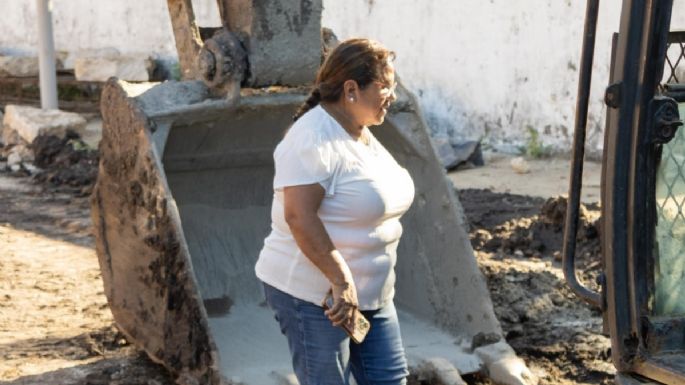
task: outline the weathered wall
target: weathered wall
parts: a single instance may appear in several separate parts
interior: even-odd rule
[[[487,143],[497,148],[513,151],[526,144],[530,137],[529,129],[537,131],[543,143],[560,152],[569,151],[572,137],[585,6],[585,1],[557,0],[543,0],[533,3],[526,0],[436,0],[419,4],[412,0],[347,0],[325,2],[324,25],[331,27],[340,37],[367,36],[377,39],[397,52],[398,71],[409,88],[418,93],[423,110],[435,136],[448,136],[454,140],[485,137]],[[611,34],[618,30],[622,0],[606,0],[601,2],[587,137],[589,150],[597,154],[602,147],[604,114],[603,93],[608,81],[611,41]],[[674,23],[682,29],[685,25],[685,0],[675,0]]]
[[[486,143],[503,150],[514,151],[527,143],[530,130],[537,130],[543,143],[558,151],[567,151],[571,144],[585,1],[541,0],[534,4],[526,0],[433,0],[426,2],[407,0],[324,0],[323,25],[332,28],[339,37],[368,36],[379,40],[397,52],[397,68],[405,83],[417,94],[435,136],[448,136],[456,140],[484,137]],[[152,51],[163,57],[175,56],[173,38],[164,0],[119,0],[115,2],[96,2],[88,0],[54,0],[56,49],[74,51],[112,46],[125,53]],[[621,0],[603,0],[601,5],[588,134],[589,149],[597,152],[601,147],[604,107],[602,102],[603,90],[607,83],[611,33],[618,29]],[[3,0],[0,6],[5,22],[0,23],[0,50],[32,50],[36,43],[34,0]],[[199,25],[219,25],[215,0],[194,0]],[[673,12],[681,29],[685,27],[685,0],[676,0],[678,9]]]
[[[537,131],[543,143],[560,152],[568,152],[571,146],[585,6],[585,1],[557,0],[541,0],[534,3],[526,0],[436,0],[421,3],[411,0],[328,0],[325,4],[323,25],[331,27],[340,37],[367,36],[377,39],[397,52],[397,68],[407,86],[419,95],[421,104],[434,136],[448,136],[454,140],[484,138],[486,143],[503,150],[514,151],[526,144],[530,137],[529,129]],[[602,147],[604,114],[603,91],[608,82],[611,34],[618,30],[621,0],[606,0],[601,2],[587,138],[589,150],[597,154]],[[674,11],[675,25],[685,28],[685,0],[676,0],[677,7]]]
[[[571,142],[585,2],[548,0],[534,4],[524,0],[437,0],[419,8],[413,0],[348,0],[344,2],[328,2],[324,14],[324,25],[330,26],[343,38],[355,35],[367,35],[378,39],[397,52],[397,67],[405,83],[418,94],[426,117],[435,135],[444,135],[457,139],[474,139],[484,136],[487,143],[513,151],[525,143],[529,128],[537,130],[545,143],[563,151]],[[610,33],[618,28],[619,0],[602,1],[602,13],[594,77],[594,85],[588,139],[594,148],[599,145],[602,115],[601,90],[608,77],[608,65]]]
[[[166,0],[128,0],[106,1],[78,0],[53,0],[53,29],[56,49],[73,52],[114,47],[122,53],[154,53],[162,57],[176,57],[175,45],[167,8]],[[36,52],[38,42],[35,0],[1,0],[0,11],[3,16],[3,21],[0,25],[0,53],[27,53]],[[193,0],[195,14],[201,26],[220,26],[216,2],[212,0]]]

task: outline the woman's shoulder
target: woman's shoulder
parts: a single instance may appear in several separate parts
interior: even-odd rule
[[[274,158],[276,165],[277,185],[286,180],[293,181],[287,178],[292,177],[299,182],[302,182],[301,175],[314,176],[322,180],[336,169],[336,164],[338,157],[333,141],[328,135],[326,119],[315,111],[310,110],[301,117],[291,126],[283,139],[277,146],[274,152]],[[303,178],[309,181],[312,178]]]
[[[297,120],[290,128],[285,136],[293,140],[309,142],[313,144],[322,144],[325,142],[330,142],[333,138],[335,131],[330,117],[320,105],[317,106],[308,111]]]

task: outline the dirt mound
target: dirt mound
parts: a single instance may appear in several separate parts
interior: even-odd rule
[[[506,193],[496,194],[486,190],[465,190],[460,192],[462,203],[469,206],[466,209],[469,222],[472,245],[476,250],[494,253],[538,258],[551,257],[561,261],[561,253],[567,200],[563,197],[554,197],[547,199],[519,196]],[[578,248],[577,252],[578,260],[594,263],[600,253],[599,230],[599,207],[595,204],[587,206],[581,203],[577,237]]]
[[[35,176],[35,180],[48,184],[54,188],[60,187],[64,190],[70,190],[78,195],[89,195],[97,176],[98,152],[89,148],[75,133],[69,133],[62,139],[55,136],[38,136],[31,145],[35,157],[34,164],[41,169]]]
[[[602,333],[602,320],[599,311],[591,308],[573,294],[564,281],[560,263],[566,207],[566,199],[560,197],[544,199],[505,193],[501,194],[486,190],[461,190],[459,195],[470,225],[470,238],[480,266],[487,280],[496,314],[501,322],[507,341],[541,378],[541,384],[611,384],[615,370],[610,361],[610,342]],[[581,281],[592,286],[601,269],[598,225],[599,209],[596,204],[581,207],[579,224],[577,254]]]

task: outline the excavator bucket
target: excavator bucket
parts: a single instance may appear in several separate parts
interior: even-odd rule
[[[245,68],[236,64],[225,82],[217,78],[164,83],[151,87],[111,80],[106,84],[101,99],[103,126],[98,179],[92,195],[92,215],[96,236],[96,247],[109,306],[119,328],[154,360],[166,366],[182,384],[296,384],[286,341],[265,302],[254,266],[269,230],[274,168],[272,153],[306,95],[302,87],[263,87],[257,83],[269,78],[268,53],[258,39],[284,39],[284,32],[251,34],[250,20],[259,29],[269,17],[284,17],[282,12],[259,8],[262,15],[240,21],[242,44],[231,34],[215,35],[213,44],[205,40],[200,65],[182,70],[188,79],[198,67],[215,76],[227,73],[227,63],[240,64],[242,46],[262,48],[248,78],[239,79]],[[459,373],[487,372],[498,382],[524,384],[525,367],[504,340],[483,278],[470,245],[463,211],[430,142],[428,131],[414,96],[400,85],[397,99],[383,125],[373,129],[374,134],[412,176],[416,187],[415,201],[402,220],[404,231],[398,250],[396,300],[404,344],[411,371],[419,377],[446,384],[461,384]],[[178,20],[193,20],[189,0],[168,0],[178,46],[184,35]],[[279,54],[277,69],[304,69],[303,79],[313,76],[311,65],[297,66],[298,55]],[[230,27],[230,10],[251,2],[220,0],[222,16]],[[299,25],[290,31],[297,36],[307,33],[308,26]],[[191,62],[193,56],[179,50],[182,64]],[[193,38],[185,41],[186,46],[198,47],[201,43]],[[291,70],[289,77],[294,84],[301,80]],[[216,98],[217,88],[230,98]],[[286,83],[287,76],[279,73],[274,76]],[[320,28],[313,16],[304,19]],[[289,29],[292,23],[272,23]],[[320,1],[313,3],[320,13]],[[225,54],[233,60],[218,59]]]
[[[103,90],[102,105],[104,124],[98,180],[92,196],[92,214],[105,291],[116,322],[124,333],[156,360],[166,366],[181,379],[192,378],[204,384],[233,383],[264,384],[294,381],[287,344],[265,303],[261,287],[253,269],[264,239],[270,230],[270,210],[274,169],[272,153],[305,95],[287,90],[246,91],[237,104],[207,99],[208,89],[200,82],[168,82],[143,91],[137,86],[112,79]],[[396,299],[406,352],[413,372],[447,362],[463,374],[481,371],[487,363],[471,349],[474,335],[501,337],[502,333],[467,236],[467,227],[460,204],[431,146],[426,126],[412,95],[400,86],[398,99],[382,125],[374,129],[374,134],[412,176],[416,186],[416,199],[402,221],[404,230],[398,251]]]

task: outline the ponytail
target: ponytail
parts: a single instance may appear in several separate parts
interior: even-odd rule
[[[306,100],[299,108],[293,117],[293,121],[297,121],[300,117],[310,110],[315,107],[320,103],[322,98],[321,93],[318,87],[315,87],[312,91],[309,96]]]

